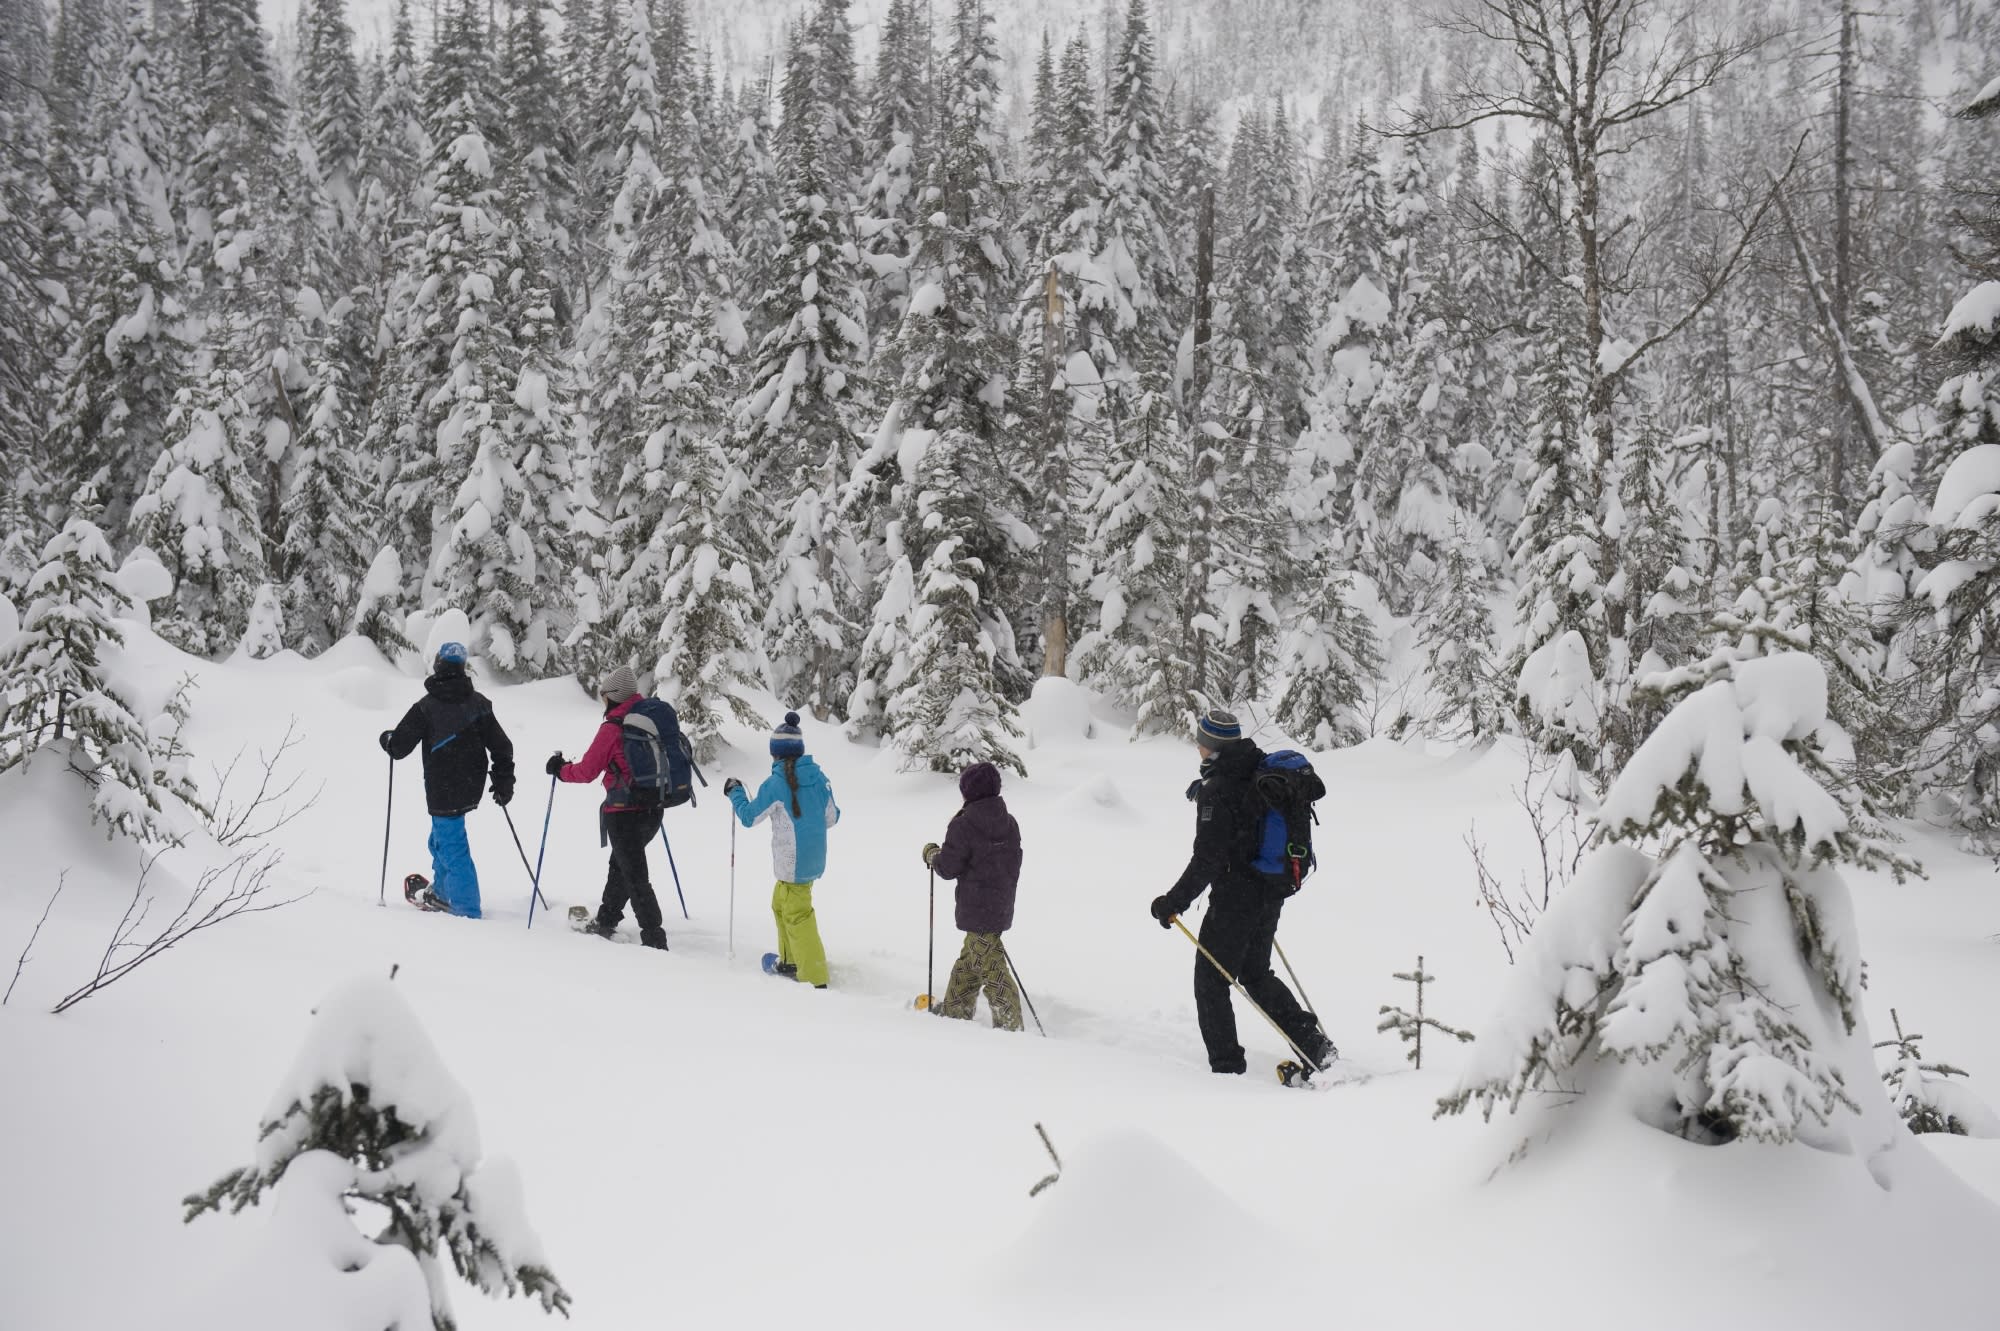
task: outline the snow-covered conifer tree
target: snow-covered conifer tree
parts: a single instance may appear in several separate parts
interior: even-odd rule
[[[729,509],[745,485],[720,443],[727,429],[727,367],[707,298],[686,299],[684,291],[660,305],[660,319],[646,348],[647,379],[635,391],[640,421],[652,423],[640,449],[623,456],[625,470],[611,481],[623,500],[612,538],[621,546],[605,633],[608,645],[597,650],[605,659],[655,660],[656,687],[679,711],[683,726],[703,757],[713,753],[725,715],[756,725],[745,696],[758,685],[756,585],[750,561],[732,539]]]
[[[901,323],[910,290],[906,272],[921,183],[926,174],[931,143],[931,109],[926,75],[930,59],[928,28],[915,0],[892,0],[882,23],[875,74],[870,87],[864,188],[860,208],[863,250],[875,280],[869,308],[869,326],[892,329]]]
[[[165,187],[169,165],[155,158],[167,145],[145,11],[134,5],[129,16],[125,57],[101,120],[106,140],[92,166],[75,279],[70,289],[67,349],[44,448],[55,492],[66,498],[87,483],[104,499],[103,519],[111,531],[122,533],[135,499],[163,444],[174,395],[183,374],[183,349],[172,328],[181,311],[170,227],[172,219]]]
[[[1701,1141],[1798,1141],[1863,1160],[1889,1145],[1898,1126],[1876,1079],[1861,1002],[1863,979],[1853,908],[1840,872],[1842,865],[1906,872],[1913,867],[1889,848],[1866,798],[1834,776],[1827,753],[1846,743],[1827,718],[1825,673],[1803,652],[1742,659],[1729,653],[1646,682],[1670,700],[1665,717],[1613,783],[1600,812],[1595,852],[1542,918],[1505,994],[1500,1019],[1480,1040],[1455,1092],[1440,1101],[1441,1112],[1518,1103],[1530,1091],[1556,1083],[1637,1115],[1651,1126]]]
[[[528,267],[544,271],[559,312],[569,309],[569,293],[581,285],[577,188],[572,160],[565,149],[567,100],[555,62],[552,34],[555,0],[511,0],[498,72],[506,158],[502,168],[503,186]]]
[[[1697,653],[1703,596],[1683,512],[1669,492],[1658,431],[1650,420],[1641,422],[1623,461],[1617,498],[1606,525],[1606,536],[1616,543],[1616,570],[1606,588],[1606,597],[1618,610],[1619,633],[1609,639],[1605,689],[1605,738],[1614,763],[1628,758],[1659,718],[1646,708],[1656,695],[1633,696],[1637,680],[1688,663]]]
[[[299,112],[322,174],[322,183],[345,215],[352,216],[363,154],[364,112],[359,68],[354,51],[354,35],[347,17],[345,0],[308,0],[301,18],[301,64],[297,94]]]
[[[327,649],[349,629],[368,562],[373,557],[375,485],[364,472],[358,450],[359,426],[348,378],[345,324],[351,313],[328,328],[308,361],[312,387],[300,415],[298,435],[293,444],[290,488],[283,501],[282,523],[285,539],[279,558],[283,615],[293,646],[309,656]]]
[[[1514,677],[1517,714],[1529,737],[1549,751],[1570,753],[1581,770],[1593,770],[1601,743],[1602,709],[1601,674],[1607,654],[1601,543],[1597,517],[1598,478],[1592,445],[1582,429],[1583,385],[1577,372],[1584,355],[1573,345],[1578,316],[1559,290],[1542,317],[1533,372],[1526,391],[1531,454],[1524,458],[1528,480],[1526,509],[1516,530],[1514,556],[1519,579],[1516,613],[1522,629],[1508,673]]]
[[[196,794],[181,757],[112,672],[105,650],[124,645],[124,631],[115,620],[129,605],[115,584],[110,545],[95,520],[100,510],[93,489],[87,486],[71,498],[69,520],[42,550],[40,568],[20,587],[20,626],[0,646],[0,771],[15,767],[45,748],[90,786],[92,819],[106,823],[107,833],[151,841],[173,840],[180,832],[171,804],[191,804]]]
[[[1137,381],[1143,367],[1161,366],[1175,341],[1174,306],[1182,285],[1178,248],[1163,221],[1172,210],[1168,200],[1167,149],[1157,84],[1158,70],[1147,0],[1129,0],[1119,46],[1107,59],[1110,87],[1103,126],[1104,189],[1098,223],[1099,250],[1093,257],[1093,269],[1104,291],[1086,290],[1080,303],[1105,306],[1117,360],[1099,367],[1105,381],[1108,408],[1115,422],[1125,420],[1142,390]]]
[[[1460,526],[1444,547],[1443,558],[1425,600],[1419,643],[1424,652],[1436,705],[1429,719],[1434,734],[1474,744],[1505,731],[1507,689],[1500,678],[1491,605],[1495,590],[1494,580],[1469,532]]]
[[[1321,750],[1359,742],[1369,733],[1358,711],[1366,688],[1381,676],[1381,651],[1371,622],[1351,604],[1351,577],[1322,555],[1314,584],[1306,592],[1295,623],[1290,628],[1277,671],[1290,679],[1279,701],[1276,715],[1279,726]]]
[[[856,701],[880,698],[888,738],[911,766],[956,767],[978,758],[1020,767],[1006,741],[1017,732],[1006,679],[1020,682],[1012,628],[997,595],[1020,520],[1008,511],[1019,490],[997,455],[1012,356],[1001,328],[1010,284],[999,203],[1007,184],[997,119],[998,82],[991,16],[977,0],[959,0],[953,20],[951,71],[937,150],[925,187],[913,293],[907,313],[888,350],[898,384],[884,436],[906,455],[921,445],[916,482],[905,499],[902,527],[917,601],[906,619],[892,610],[889,586],[903,576],[900,561],[886,566],[878,581],[875,653],[864,651]],[[871,662],[894,660],[899,654],[936,668],[913,666],[899,688],[867,673]],[[904,624],[910,637],[901,648],[882,639],[889,623]]]
[[[789,511],[774,512],[775,536],[764,625],[776,693],[823,718],[851,692],[856,648],[853,626],[862,599],[854,578],[854,541],[833,502],[835,488],[851,474],[860,452],[851,419],[854,392],[866,371],[867,343],[855,244],[833,202],[820,160],[823,139],[811,123],[817,104],[802,95],[796,113],[807,119],[791,139],[784,240],[775,260],[779,280],[761,299],[763,321],[770,329],[759,349],[748,395],[738,408],[738,448],[754,490],[781,504],[792,495]]]
[[[356,1310],[356,1324],[414,1329],[409,1316],[422,1316],[437,1331],[453,1331],[457,1325],[444,1265],[487,1296],[525,1296],[566,1317],[570,1300],[525,1216],[520,1176],[510,1160],[485,1156],[475,1110],[466,1091],[450,1074],[415,1014],[388,980],[353,981],[320,1000],[299,1055],[264,1110],[254,1160],[183,1200],[186,1221],[227,1206],[233,1214],[258,1203],[274,1188],[284,1233],[305,1248],[281,1254],[298,1281],[297,1295],[317,1299],[319,1313],[330,1307]],[[358,1210],[387,1219],[383,1231],[371,1240],[353,1229]],[[371,1278],[348,1286],[339,1277],[365,1271]]]
[[[171,604],[154,608],[154,627],[160,636],[194,655],[211,656],[233,649],[241,638],[256,589],[268,579],[259,525],[264,495],[250,464],[262,456],[263,439],[236,374],[218,366],[195,386],[181,390],[168,425],[169,444],[154,463],[128,523],[135,542],[153,549],[176,580]]]

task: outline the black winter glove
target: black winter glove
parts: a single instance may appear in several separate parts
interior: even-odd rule
[[[378,743],[385,753],[391,751],[394,735],[394,730],[385,730],[378,736]]]
[[[567,764],[564,756],[558,752],[550,757],[544,766],[545,773],[551,776],[559,776],[561,769]]]
[[[1203,779],[1197,778],[1186,789],[1185,796],[1188,801],[1193,802],[1198,800],[1203,783]]]
[[[927,867],[933,867],[935,859],[941,848],[937,843],[927,843],[922,850],[922,858]]]
[[[496,782],[493,787],[493,798],[496,805],[505,808],[512,800],[515,787],[511,781],[503,785]]]
[[[743,783],[734,777],[726,778],[723,784],[723,791],[726,796],[743,789]]]
[[[1173,920],[1179,913],[1169,895],[1163,894],[1153,900],[1149,908],[1151,914],[1160,924],[1163,929],[1172,927]]]

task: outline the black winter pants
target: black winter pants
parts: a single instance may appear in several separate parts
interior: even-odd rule
[[[596,923],[604,929],[614,929],[623,918],[628,901],[644,942],[665,946],[661,908],[650,881],[648,854],[651,841],[658,836],[663,821],[661,809],[607,812],[600,815],[609,849],[609,872]]]
[[[1305,1010],[1271,968],[1273,945],[1284,899],[1260,884],[1242,884],[1211,892],[1210,903],[1199,933],[1200,940],[1258,1004],[1308,1056],[1313,1055],[1324,1038],[1315,1016]],[[1245,1053],[1238,1040],[1230,986],[1209,959],[1196,952],[1194,986],[1199,1025],[1212,1071],[1239,1074],[1246,1069]]]

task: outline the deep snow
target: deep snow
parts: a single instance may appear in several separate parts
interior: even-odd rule
[[[1009,781],[1028,856],[1011,950],[1050,1038],[935,1020],[908,1009],[925,982],[926,878],[917,854],[956,806],[952,783],[805,725],[844,809],[817,898],[834,981],[827,993],[763,977],[756,957],[771,944],[765,831],[736,833],[735,960],[727,957],[730,830],[720,779],[764,771],[761,732],[739,728],[698,808],[668,815],[691,921],[682,923],[662,853],[653,855],[673,949],[666,957],[569,933],[561,907],[595,901],[604,871],[588,792],[557,791],[545,885],[555,916],[526,929],[527,879],[498,809],[471,820],[488,918],[478,924],[415,912],[395,900],[395,879],[427,864],[416,764],[398,767],[388,908],[377,906],[386,761],[372,741],[416,697],[419,682],[352,640],[319,659],[195,663],[136,629],[123,668],[161,684],[192,671],[197,771],[274,742],[296,715],[303,740],[288,758],[327,784],[317,804],[278,834],[285,887],[318,889],[303,903],[204,933],[59,1018],[46,1009],[88,973],[129,893],[137,854],[88,827],[82,786],[41,763],[0,777],[0,843],[12,848],[0,909],[0,968],[8,972],[63,868],[69,881],[0,1020],[0,1329],[279,1325],[244,1312],[239,1276],[269,1237],[270,1207],[181,1225],[179,1199],[253,1156],[259,1114],[298,1055],[313,1004],[354,977],[389,973],[477,1110],[484,1149],[518,1163],[529,1216],[586,1329],[808,1321],[827,1326],[1236,1325],[1301,1315],[1353,1327],[1540,1326],[1608,1314],[1621,1326],[1987,1326],[2000,1319],[1999,1210],[2000,1141],[1907,1140],[1886,1169],[1800,1147],[1698,1147],[1646,1130],[1612,1104],[1577,1105],[1509,1167],[1527,1123],[1430,1118],[1473,1047],[1428,1044],[1421,1074],[1376,1026],[1378,1006],[1411,999],[1392,975],[1425,955],[1427,1012],[1478,1031],[1508,966],[1476,897],[1461,834],[1473,821],[1505,874],[1528,865],[1531,848],[1509,794],[1523,763],[1512,749],[1440,754],[1381,741],[1316,759],[1329,787],[1318,877],[1288,909],[1281,939],[1338,1044],[1371,1080],[1305,1095],[1275,1086],[1276,1036],[1239,1011],[1254,1073],[1238,1080],[1206,1073],[1188,992],[1193,950],[1145,914],[1186,856],[1192,751],[1171,739],[1129,743],[1121,719],[1060,688],[1031,711],[1030,779]],[[1887,1032],[1891,1005],[1990,1100],[2000,1099],[1991,869],[1923,833],[1912,843],[1934,878],[1903,886],[1854,874],[1873,1029]],[[533,856],[548,790],[540,759],[588,741],[596,709],[568,680],[488,689],[518,747],[522,781],[514,819]],[[454,1300],[466,1328],[550,1326],[529,1302],[490,1302],[460,1287]],[[1064,1155],[1065,1177],[1035,1200],[1027,1192],[1049,1169],[1036,1121]],[[942,889],[936,988],[957,949]],[[185,851],[160,866],[187,881],[206,852]]]

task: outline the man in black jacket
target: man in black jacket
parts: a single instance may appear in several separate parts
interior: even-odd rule
[[[467,650],[461,643],[448,642],[437,651],[432,674],[425,682],[426,696],[411,707],[395,729],[382,732],[378,743],[394,759],[402,759],[421,744],[427,806],[433,820],[429,843],[435,880],[426,886],[416,874],[404,886],[414,904],[475,919],[481,915],[478,881],[465,832],[464,815],[478,806],[490,771],[494,803],[504,807],[511,800],[515,785],[513,746],[495,716],[490,701],[473,689],[467,673]]]
[[[1207,888],[1211,893],[1199,940],[1316,1067],[1324,1068],[1337,1054],[1314,1015],[1304,1009],[1271,968],[1271,956],[1283,902],[1293,889],[1290,878],[1262,874],[1251,865],[1263,832],[1266,805],[1254,786],[1254,774],[1266,755],[1243,735],[1235,715],[1214,709],[1200,717],[1195,737],[1202,759],[1202,779],[1191,793],[1197,805],[1197,825],[1192,858],[1174,886],[1151,903],[1151,914],[1166,929]],[[1199,1026],[1213,1072],[1240,1074],[1246,1070],[1245,1052],[1238,1041],[1229,985],[1208,958],[1196,954],[1194,988]]]

